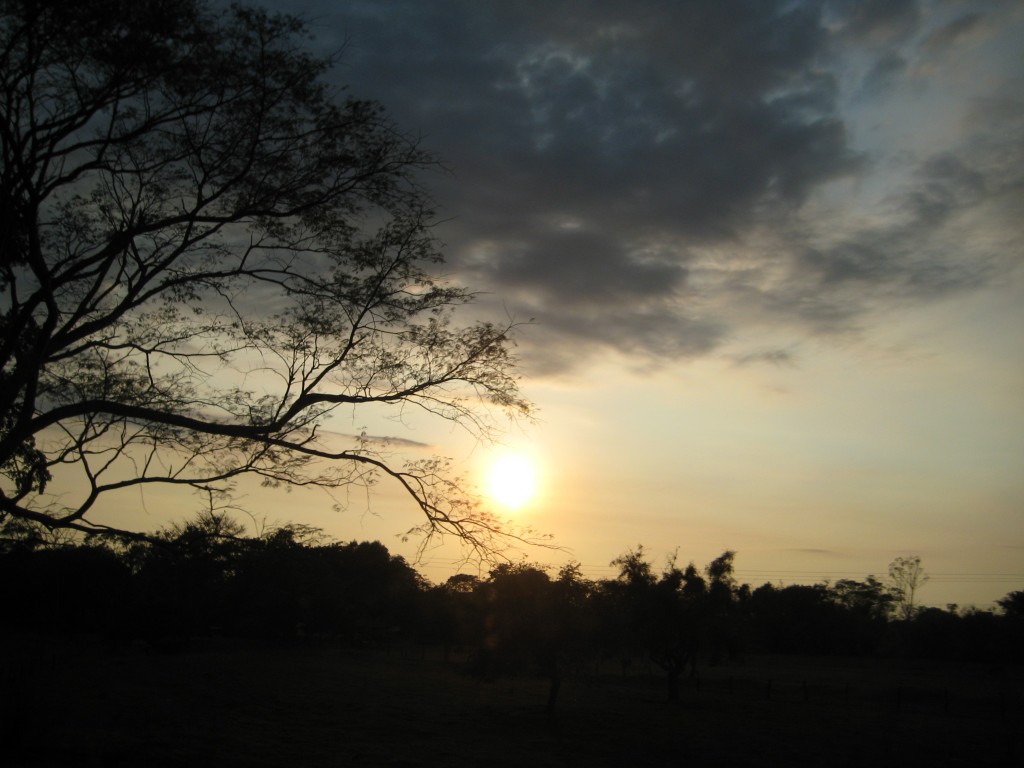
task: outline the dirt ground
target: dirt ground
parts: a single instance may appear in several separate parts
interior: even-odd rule
[[[263,647],[218,640],[165,649],[112,649],[96,643],[21,640],[5,648],[2,673],[6,749],[0,764],[24,766],[589,766],[928,766],[1024,765],[1024,672],[1019,668],[851,660],[753,657],[740,664],[705,669],[684,688],[680,702],[669,705],[656,667],[609,665],[566,680],[555,716],[545,716],[546,684],[529,679],[476,682],[438,651],[364,651],[319,647]]]

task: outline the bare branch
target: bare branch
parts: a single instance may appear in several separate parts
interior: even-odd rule
[[[440,281],[434,271],[443,258],[431,234],[432,212],[416,175],[436,162],[392,125],[376,103],[337,97],[320,78],[331,62],[307,54],[298,43],[303,26],[294,18],[239,6],[217,10],[201,1],[116,3],[88,0],[74,4],[4,4],[0,21],[0,201],[5,221],[0,248],[0,512],[54,529],[107,530],[89,519],[117,491],[154,484],[189,487],[205,494],[229,494],[236,480],[249,474],[271,485],[338,487],[382,477],[398,485],[424,515],[424,535],[453,534],[481,552],[494,552],[509,530],[478,507],[440,461],[395,468],[392,457],[363,442],[342,450],[322,444],[320,427],[336,408],[413,407],[488,439],[499,422],[493,416],[530,417],[530,404],[519,395],[511,337],[516,324],[456,326],[455,311],[473,298],[467,290]],[[57,475],[74,477],[56,498],[46,489]]]

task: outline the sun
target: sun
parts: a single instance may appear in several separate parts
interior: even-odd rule
[[[517,453],[509,453],[498,457],[491,466],[487,476],[487,490],[490,497],[501,505],[511,509],[517,509],[523,506],[535,495],[537,486],[537,472],[534,462],[525,455]]]

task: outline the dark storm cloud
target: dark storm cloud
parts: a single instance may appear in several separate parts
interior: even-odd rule
[[[888,44],[905,39],[916,31],[920,22],[920,8],[917,0],[840,0],[834,4],[835,10],[845,22],[843,29],[844,33],[855,39],[871,44]]]
[[[686,282],[686,268],[654,254],[646,258],[644,253],[632,254],[629,247],[608,234],[554,230],[538,232],[517,246],[508,242],[503,251],[482,265],[481,271],[488,272],[508,290],[524,289],[545,300],[564,300],[574,304],[588,304],[612,302],[630,303],[661,299],[670,296]]]
[[[1005,201],[1020,201],[1024,182],[1024,110],[1007,113],[990,103],[980,112],[994,126],[957,153],[944,152],[923,158],[903,189],[892,193],[886,203],[894,218],[884,224],[854,230],[828,247],[805,249],[798,260],[799,270],[821,295],[838,297],[845,295],[882,295],[929,299],[984,286],[1020,258],[1019,214],[1014,214]],[[982,239],[999,232],[1017,233],[1009,248],[993,249],[991,245],[971,242],[975,229],[962,221],[973,212],[985,211],[987,206],[995,208],[996,214],[980,232]]]
[[[932,158],[923,164],[910,188],[890,201],[891,207],[903,215],[894,223],[856,230],[827,248],[807,248],[798,261],[800,272],[816,283],[818,290],[837,297],[843,293],[931,298],[978,287],[990,279],[992,266],[985,262],[984,255],[971,254],[967,257],[944,240],[945,229],[954,215],[973,206],[985,193],[985,180],[981,173],[965,166],[958,158],[944,155]]]
[[[960,38],[979,26],[983,18],[983,13],[971,13],[957,19],[942,27],[929,35],[922,44],[922,49],[930,53],[938,53],[953,45]]]
[[[943,154],[926,159],[917,174],[917,183],[913,190],[907,194],[904,204],[908,211],[921,226],[930,227],[942,222],[955,212],[969,206],[985,193],[986,179],[980,169],[969,167],[961,158],[948,154]]]
[[[555,374],[582,367],[600,353],[611,352],[636,359],[635,367],[641,369],[656,368],[671,361],[710,353],[723,342],[727,329],[722,325],[706,319],[692,317],[666,307],[656,306],[640,309],[617,309],[603,310],[599,307],[590,307],[584,310],[562,313],[557,322],[541,323],[521,334],[520,340],[525,339],[529,345],[529,359],[523,361],[534,374]]]
[[[896,47],[920,29],[921,11],[915,2],[800,2],[761,0],[702,2],[491,3],[450,0],[443,2],[356,2],[302,6],[324,46],[345,46],[337,72],[353,94],[378,99],[452,169],[451,175],[427,180],[447,222],[440,230],[452,270],[515,317],[536,317],[538,325],[525,338],[524,362],[539,369],[568,368],[604,349],[656,360],[706,354],[729,338],[731,317],[701,313],[700,292],[693,284],[696,253],[711,247],[724,254],[756,227],[785,231],[821,185],[865,170],[864,158],[851,149],[839,104],[837,51],[853,44],[866,45],[875,64],[862,80],[866,94],[883,92],[908,66]],[[985,182],[951,160],[945,167],[939,159],[897,203],[906,210],[907,223],[858,231],[824,246],[797,235],[788,243],[790,275],[769,292],[754,266],[750,279],[723,266],[722,296],[752,299],[763,311],[815,328],[841,329],[855,323],[862,304],[846,290],[851,285],[918,287],[922,293],[965,281],[952,264],[934,263],[911,247],[918,228],[944,221]],[[954,44],[975,22],[966,17],[936,32],[928,45]]]
[[[906,59],[896,52],[888,51],[879,58],[864,77],[862,84],[862,90],[865,95],[872,96],[878,95],[886,91],[897,77],[904,73],[908,65]]]

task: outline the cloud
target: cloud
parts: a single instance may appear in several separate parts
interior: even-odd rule
[[[377,449],[394,447],[422,449],[433,449],[430,444],[405,438],[390,436],[381,436],[369,435],[364,432],[357,439],[362,444],[371,444]]]
[[[796,357],[794,353],[786,349],[765,349],[746,353],[734,356],[735,364],[740,367],[744,367],[756,364],[765,363],[778,367],[796,367]]]
[[[841,556],[845,557],[847,553],[835,550],[822,548],[804,547],[798,548],[787,548],[782,551],[804,554],[827,555],[834,556]]]
[[[975,287],[991,276],[985,256],[963,249],[973,235],[963,228],[966,216],[1009,188],[1006,169],[980,158],[1005,120],[975,126],[970,135],[919,158],[911,144],[901,176],[851,135],[852,109],[880,108],[911,67],[915,49],[927,55],[965,39],[983,23],[978,13],[937,22],[917,2],[889,0],[866,2],[685,2],[485,4],[453,1],[323,4],[310,14],[328,39],[348,41],[337,72],[355,95],[381,99],[400,125],[414,132],[453,169],[450,176],[426,179],[448,222],[439,230],[453,275],[484,294],[482,309],[538,320],[521,339],[521,356],[532,371],[571,370],[608,351],[647,362],[668,362],[723,350],[742,328],[785,327],[795,332],[842,333],[864,326],[880,300],[924,300]],[[858,99],[843,99],[844,77],[856,62]],[[844,179],[856,181],[830,209],[822,204]],[[884,185],[890,192],[880,204],[864,192]],[[1016,146],[1006,130],[1001,146]]]
[[[930,227],[942,222],[955,212],[970,206],[984,195],[987,184],[984,172],[979,168],[972,167],[963,159],[947,152],[927,158],[916,172],[915,186],[906,194],[903,204],[911,215],[923,226]]]
[[[921,49],[931,55],[940,54],[979,26],[983,18],[983,13],[971,13],[958,18],[933,32],[922,42]]]
[[[318,428],[317,435],[321,438],[329,438],[335,441],[372,446],[376,450],[392,447],[399,448],[428,449],[434,448],[430,444],[401,437],[370,435],[364,430],[358,435],[351,433],[328,429]]]
[[[491,251],[479,270],[508,291],[522,290],[548,301],[564,301],[571,305],[657,300],[671,295],[686,282],[686,268],[658,251],[618,241],[613,233],[553,228],[533,232],[517,244],[504,241],[501,248]]]
[[[893,51],[887,51],[879,58],[864,77],[862,84],[862,93],[867,96],[877,96],[888,91],[895,80],[907,70],[907,62],[904,57]]]
[[[856,41],[873,45],[888,44],[906,39],[918,29],[921,21],[921,11],[917,0],[841,0],[833,4],[833,10],[845,22],[843,32]]]

